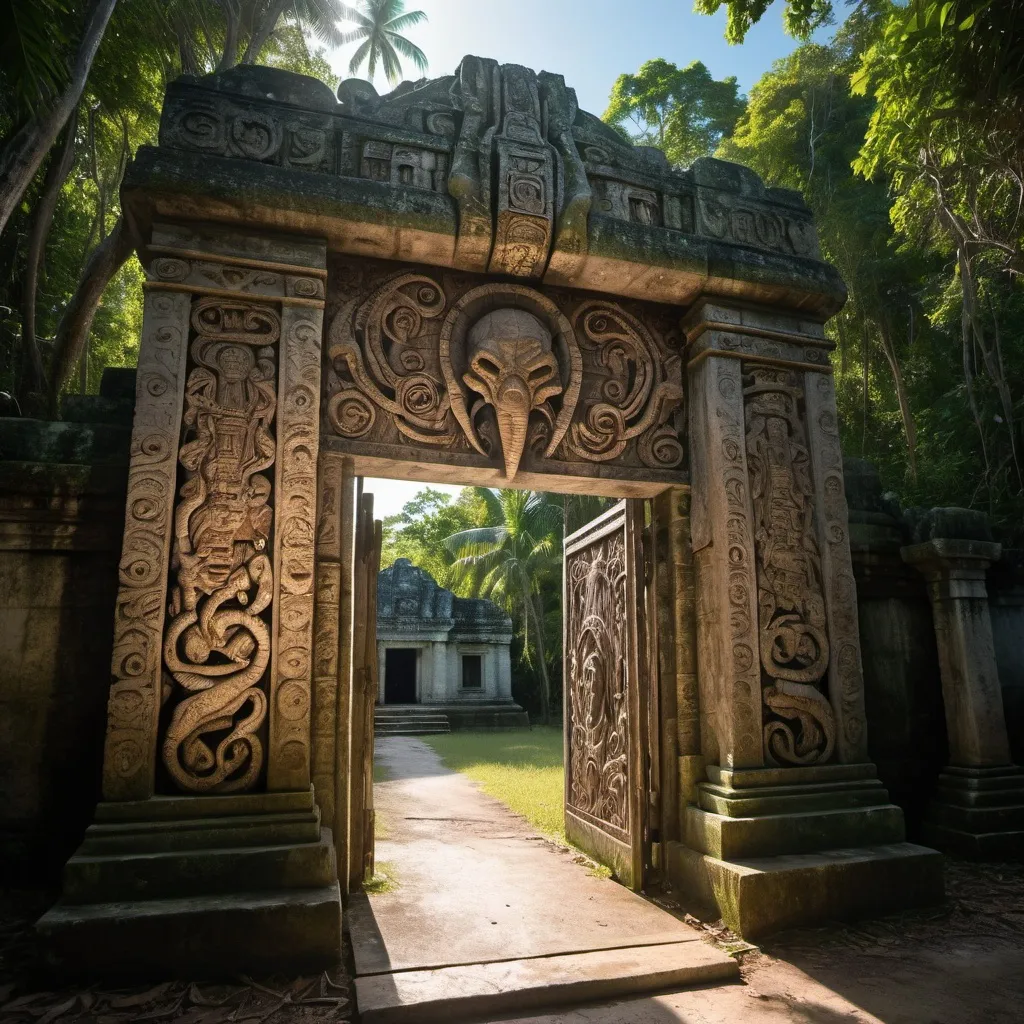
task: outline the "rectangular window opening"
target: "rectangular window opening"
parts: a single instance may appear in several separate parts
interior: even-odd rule
[[[468,654],[462,656],[462,687],[468,689],[480,689],[482,685],[482,656],[478,654]]]

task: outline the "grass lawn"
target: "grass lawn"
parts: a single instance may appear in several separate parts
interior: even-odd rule
[[[464,732],[422,737],[439,755],[447,766],[480,783],[482,790],[523,816],[538,830],[564,843],[565,839],[563,812],[563,741],[561,728],[535,727],[529,731],[499,732]]]

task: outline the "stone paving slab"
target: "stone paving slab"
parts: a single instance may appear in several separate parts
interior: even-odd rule
[[[446,768],[430,746],[413,737],[380,737],[375,753],[389,780],[375,784],[376,814],[386,838],[377,838],[376,861],[396,883],[394,891],[352,896],[347,915],[357,978],[357,997],[363,1021],[452,1019],[485,1010],[495,1013],[735,977],[739,971],[734,961],[702,941],[699,933],[652,903],[575,862],[573,854],[537,833],[526,821],[480,791],[467,777]],[[495,995],[495,1003],[481,1002],[488,991]]]
[[[349,920],[357,975],[551,955],[555,953],[605,949],[652,941],[700,941],[695,930],[610,879],[595,876],[562,848],[542,837],[523,819],[483,793],[467,777],[446,768],[431,747],[414,737],[379,738],[375,756],[389,778],[375,785],[376,813],[389,838],[377,841],[376,858],[397,881],[397,890],[352,899]]]
[[[425,1024],[486,1019],[494,1014],[577,1003],[675,987],[733,980],[739,975],[736,962],[710,945],[699,941],[508,961],[423,971],[410,971],[355,979],[356,995],[362,1024]]]

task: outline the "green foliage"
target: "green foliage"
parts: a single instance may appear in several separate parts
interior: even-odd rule
[[[62,187],[46,243],[36,301],[36,331],[45,369],[62,313],[75,292],[89,252],[112,230],[120,214],[119,189],[124,169],[139,145],[156,143],[162,99],[168,82],[183,72],[202,74],[247,58],[337,83],[322,49],[313,49],[307,34],[332,43],[341,40],[335,23],[341,12],[335,0],[300,0],[286,6],[266,0],[243,0],[227,5],[215,0],[119,0],[95,59],[78,109],[74,163]],[[85,6],[61,0],[0,0],[10,29],[0,41],[0,135],[9,138],[42,102],[49,102],[63,84],[81,31]],[[134,257],[110,281],[93,322],[85,364],[68,386],[73,390],[96,390],[105,365],[131,365],[136,361],[142,313],[142,271]],[[42,192],[45,164],[0,239],[0,390],[19,391],[23,378],[21,327],[27,296],[25,290],[28,236]],[[48,159],[56,161],[58,145]]]
[[[702,62],[696,61],[681,69],[661,57],[644,63],[635,75],[623,73],[615,82],[603,120],[619,129],[629,131],[635,142],[661,148],[672,163],[687,166],[699,157],[710,155],[723,137],[732,131],[745,106],[744,101],[739,95],[736,78],[732,77],[716,81]]]
[[[408,59],[420,73],[425,73],[428,66],[427,58],[421,49],[402,35],[405,30],[426,20],[426,14],[420,10],[405,12],[405,0],[358,0],[358,7],[339,4],[344,19],[355,24],[355,28],[343,34],[341,40],[343,44],[360,42],[350,61],[348,73],[355,75],[362,64],[366,62],[368,78],[373,79],[378,63],[382,66],[387,80],[393,84],[399,82],[402,74],[401,57]]]
[[[748,164],[770,184],[799,189],[814,210],[824,256],[838,267],[851,292],[848,304],[828,327],[837,344],[834,364],[845,451],[870,457],[904,504],[979,506],[992,514],[1009,540],[1022,536],[1021,405],[1016,382],[1024,378],[1024,296],[1018,283],[1024,228],[1019,212],[1024,201],[1024,42],[1018,27],[1024,15],[1023,0],[994,4],[981,0],[915,1],[906,5],[880,0],[860,0],[829,46],[805,44],[773,66],[752,89],[747,109],[716,155]],[[729,3],[731,13],[757,20],[767,4]]]
[[[441,586],[449,588],[455,586],[454,557],[445,545],[446,539],[451,535],[485,524],[487,520],[487,511],[473,488],[465,488],[454,503],[449,494],[426,487],[405,504],[401,512],[383,520],[383,530],[381,564],[382,568],[389,566],[398,558],[405,558],[430,573]]]
[[[774,0],[694,0],[694,12],[707,15],[715,14],[724,6],[727,11],[726,39],[733,44],[742,44],[750,28],[757,23]],[[787,33],[798,39],[807,39],[816,28],[832,23],[834,14],[833,0],[785,0],[783,11],[783,24]]]

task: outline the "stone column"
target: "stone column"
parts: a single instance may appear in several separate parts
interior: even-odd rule
[[[448,642],[435,640],[431,642],[430,655],[431,669],[430,700],[434,702],[445,702],[452,699],[452,681],[448,656]]]
[[[697,303],[682,323],[687,336],[692,501],[691,532],[695,577],[701,748],[706,772],[682,818],[683,845],[667,850],[669,869],[716,901],[729,924],[746,936],[800,922],[929,900],[941,893],[941,873],[935,852],[904,844],[904,822],[868,763],[856,600],[828,341],[821,325],[791,314],[705,299]],[[801,901],[791,899],[791,873],[827,865],[847,877],[831,886],[809,887]],[[800,868],[790,861],[764,870],[756,882],[739,860],[806,854]]]
[[[937,796],[930,806],[924,834],[937,845],[968,856],[1012,856],[1024,852],[1024,772],[1012,763],[995,654],[986,583],[986,570],[1002,554],[1000,545],[992,541],[986,518],[980,513],[962,509],[934,509],[916,521],[914,543],[901,549],[904,560],[918,568],[926,578],[932,605],[951,764],[940,777]]]
[[[205,225],[156,225],[143,252],[147,279],[114,644],[101,803],[83,845],[65,868],[65,899],[39,923],[61,954],[90,961],[92,947],[105,945],[113,919],[129,963],[144,960],[132,932],[150,935],[158,917],[164,947],[153,958],[189,971],[216,960],[221,950],[200,948],[238,931],[236,953],[254,964],[281,947],[303,962],[332,963],[338,952],[339,899],[331,835],[322,833],[311,785],[311,724],[321,341],[326,271],[326,247],[319,241],[227,231]],[[257,927],[245,927],[246,909],[230,896],[269,892]],[[194,897],[188,916],[161,907],[160,898]]]

